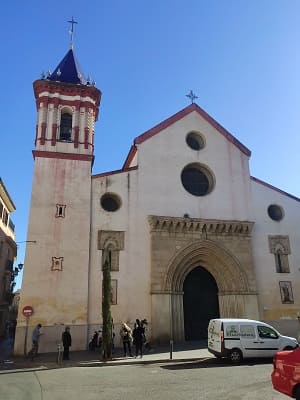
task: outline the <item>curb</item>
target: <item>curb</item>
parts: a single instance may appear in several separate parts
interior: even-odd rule
[[[26,372],[43,371],[47,370],[56,369],[80,367],[97,367],[135,365],[165,364],[176,363],[185,363],[197,361],[202,362],[212,357],[190,357],[192,358],[187,358],[167,359],[169,358],[147,360],[145,359],[135,360],[133,359],[129,361],[117,359],[107,361],[95,360],[82,360],[65,364],[64,363],[58,364],[55,362],[46,362],[41,365],[35,367],[31,366],[21,366],[10,369],[0,369],[0,375],[14,373]]]

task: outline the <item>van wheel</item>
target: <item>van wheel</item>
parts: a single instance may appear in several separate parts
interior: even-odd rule
[[[229,358],[232,363],[240,363],[242,361],[243,357],[242,352],[238,349],[232,349],[229,354]]]
[[[283,351],[293,350],[293,347],[289,346],[288,346],[284,348]]]

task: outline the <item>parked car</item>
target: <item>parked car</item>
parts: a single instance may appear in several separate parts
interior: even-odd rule
[[[292,351],[281,351],[276,353],[273,359],[273,363],[272,382],[274,389],[291,397],[297,399],[295,400],[300,400],[300,347]]]
[[[214,319],[210,320],[208,328],[208,351],[220,358],[223,357],[229,358],[231,362],[238,363],[244,358],[268,357],[272,358],[277,351],[282,350],[291,350],[299,346],[297,339],[281,335],[275,328],[263,322],[249,319],[233,319],[225,318],[223,319]]]

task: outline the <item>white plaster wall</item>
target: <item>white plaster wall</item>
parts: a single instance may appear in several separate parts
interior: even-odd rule
[[[194,218],[208,218],[242,220],[248,220],[251,212],[251,206],[249,202],[249,176],[248,157],[204,120],[198,113],[193,112],[145,142],[139,145],[138,161],[140,181],[139,188],[140,200],[146,213],[151,213],[160,215],[181,216],[187,213]],[[186,164],[198,162],[207,166],[214,174],[216,183],[213,191],[208,195],[200,197],[189,194],[181,184],[181,173]],[[206,142],[205,148],[199,151],[192,150],[186,143],[186,134],[194,129],[204,135]]]
[[[279,320],[284,321],[287,319],[295,319],[300,310],[300,233],[299,229],[300,217],[300,202],[258,182],[251,180],[251,189],[253,201],[253,208],[255,223],[253,230],[253,249],[254,263],[259,295],[259,303],[261,318],[268,321]],[[268,235],[285,235],[289,236],[291,250],[291,254],[288,256],[289,262],[290,273],[276,273],[275,256],[270,253]],[[279,281],[291,281],[293,286],[294,304],[282,304],[279,287]],[[276,204],[280,206],[284,209],[284,218],[278,222],[273,220],[268,216],[267,209],[270,204]]]
[[[97,249],[98,230],[110,230],[125,231],[124,251],[120,251],[120,270],[111,272],[111,279],[118,279],[118,304],[111,307],[113,319],[116,325],[124,321],[132,325],[136,318],[146,318],[150,321],[150,252],[147,222],[138,202],[138,194],[136,190],[138,175],[138,171],[131,171],[99,178],[92,178],[92,225],[91,248],[90,293],[90,324],[101,322],[102,318],[101,314],[102,310],[102,274],[101,263],[102,251]],[[122,205],[119,211],[111,213],[103,210],[100,204],[100,198],[106,191],[118,194],[122,200]]]
[[[248,157],[212,127],[195,112],[193,112],[147,141],[139,145],[137,157],[138,169],[130,171],[92,178],[92,220],[90,290],[90,324],[98,324],[101,320],[101,286],[102,282],[101,259],[101,251],[97,250],[97,238],[98,230],[116,230],[125,231],[125,250],[120,252],[120,271],[112,271],[112,279],[118,279],[118,304],[112,306],[112,313],[115,323],[122,321],[133,323],[136,318],[151,318],[150,273],[150,236],[147,215],[182,216],[186,213],[195,218],[211,218],[241,220],[252,220],[250,195]],[[216,181],[215,189],[207,196],[197,197],[190,194],[183,188],[180,176],[185,164],[199,162],[206,165],[213,171]],[[122,198],[122,207],[116,212],[106,212],[101,208],[100,199],[105,192],[117,193]],[[193,151],[186,143],[186,134],[193,130],[199,131],[205,136],[206,146],[203,150]]]
[[[27,304],[34,308],[34,313],[30,320],[30,326],[35,326],[38,322],[44,326],[45,335],[41,343],[42,351],[52,351],[55,346],[54,338],[50,334],[46,334],[48,326],[64,325],[81,326],[87,326],[88,289],[89,246],[90,236],[90,194],[91,188],[90,163],[76,160],[66,160],[47,158],[36,158],[27,240],[36,241],[27,245],[24,266],[24,273],[19,307],[20,311]],[[52,257],[63,257],[63,267],[61,271],[51,271]],[[55,218],[56,210],[56,204],[66,204],[65,218]],[[16,352],[21,353],[24,339],[16,333]],[[26,322],[21,312],[18,318],[18,328],[24,327]],[[82,345],[85,341],[85,336],[81,335],[81,344],[74,342],[74,347]]]

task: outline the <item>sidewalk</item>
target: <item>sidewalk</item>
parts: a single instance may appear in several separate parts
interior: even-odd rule
[[[9,342],[4,343],[0,342],[0,374],[6,373],[19,372],[22,370],[35,370],[86,366],[106,366],[119,365],[142,364],[146,364],[166,362],[184,362],[208,358],[213,356],[207,351],[207,341],[198,341],[196,342],[187,342],[179,344],[174,344],[172,355],[169,346],[159,346],[155,347],[149,352],[146,351],[142,358],[124,357],[122,349],[117,348],[114,353],[111,361],[101,362],[99,349],[94,352],[88,351],[79,351],[70,353],[70,360],[66,361],[57,362],[57,353],[44,353],[39,355],[32,361],[21,356],[15,357],[8,354],[12,354],[7,348]],[[3,354],[1,350],[5,349],[6,345],[6,349]],[[2,357],[5,353],[8,357]]]

